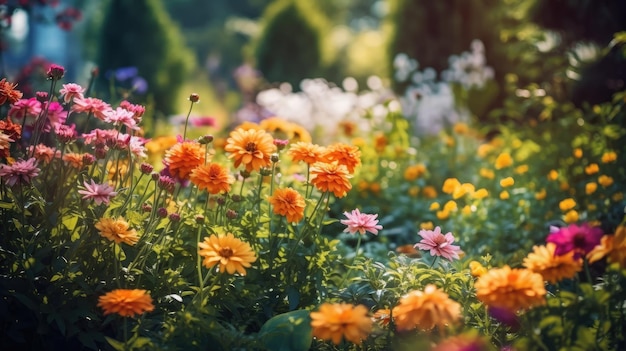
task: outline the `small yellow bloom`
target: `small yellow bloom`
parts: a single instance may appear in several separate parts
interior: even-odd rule
[[[594,182],[590,182],[586,184],[585,189],[586,194],[589,195],[593,194],[597,189],[597,183]]]
[[[426,170],[426,166],[422,164],[416,164],[418,165],[413,165],[406,168],[404,172],[404,179],[408,181],[412,181],[420,177],[425,174]]]
[[[449,211],[444,209],[444,210],[437,211],[436,215],[439,220],[444,220],[448,218],[449,218]]]
[[[444,181],[442,188],[442,191],[447,194],[452,194],[456,189],[456,188],[461,186],[461,183],[455,178],[449,178]]]
[[[622,192],[618,192],[618,193],[613,194],[611,198],[612,198],[613,201],[618,202],[622,200],[623,200],[624,197]]]
[[[564,212],[573,209],[576,205],[576,203],[574,199],[570,198],[567,198],[559,202],[559,208]]]
[[[449,211],[456,211],[458,208],[457,204],[455,201],[451,200],[447,202],[446,203],[444,206],[444,210]]]
[[[500,185],[503,187],[508,187],[514,185],[515,182],[513,178],[511,177],[507,177],[500,180]]]
[[[469,265],[471,275],[474,277],[479,277],[487,273],[487,269],[479,262],[477,261],[471,261]]]
[[[439,210],[440,208],[440,204],[436,202],[433,202],[430,206],[429,210],[433,211],[434,210]]]
[[[599,172],[599,166],[595,163],[593,163],[585,167],[585,173],[589,175],[591,175]]]
[[[617,158],[617,156],[616,152],[612,151],[606,151],[602,156],[601,161],[604,163],[608,163],[615,162]]]
[[[420,225],[420,229],[425,230],[432,230],[434,227],[434,225],[432,221],[428,221],[426,222],[422,222]]]
[[[464,215],[468,215],[472,213],[472,210],[470,206],[468,205],[467,205],[462,208],[461,213]]]
[[[613,184],[614,181],[612,177],[604,175],[602,175],[598,177],[598,183],[602,185],[602,186],[606,188]]]
[[[569,183],[566,181],[562,181],[559,185],[560,190],[565,191],[569,189],[570,187]]]
[[[521,165],[517,167],[516,167],[514,171],[517,174],[522,174],[526,173],[529,169],[529,166],[527,165]]]
[[[581,148],[577,148],[575,149],[574,149],[573,153],[574,157],[579,159],[582,158],[583,154],[583,152]]]
[[[523,142],[522,141],[518,139],[514,139],[511,144],[513,148],[517,149],[521,147],[523,144]]]
[[[494,148],[493,145],[489,144],[481,144],[477,149],[477,153],[479,157],[483,158],[487,156]]]
[[[419,195],[420,189],[420,188],[416,186],[413,186],[408,189],[408,194],[412,197],[417,197]]]
[[[489,195],[488,191],[484,188],[483,188],[476,190],[472,195],[473,198],[477,199],[481,199],[485,198]]]
[[[569,210],[563,217],[563,221],[569,224],[577,222],[579,218],[579,216],[578,212],[574,210]]]
[[[541,189],[541,191],[537,192],[535,195],[535,199],[540,200],[546,199],[547,193],[545,189]]]
[[[588,211],[592,212],[596,210],[597,208],[598,207],[594,204],[589,204],[587,207]]]
[[[502,191],[499,196],[500,198],[500,199],[504,200],[509,199],[510,196],[508,192],[505,190],[506,191]]]
[[[458,122],[460,123],[456,123],[453,127],[453,131],[457,134],[462,135],[467,134],[468,130],[469,132],[469,127],[466,123]]]
[[[548,174],[548,179],[553,181],[557,179],[559,174],[557,173],[559,172],[553,169]]]
[[[458,199],[462,197],[467,194],[471,195],[474,191],[475,187],[470,183],[464,183],[460,186],[456,187],[452,194],[453,199]]]
[[[437,196],[437,192],[434,186],[425,186],[422,190],[423,196],[430,199],[438,197]]]
[[[513,164],[513,160],[510,154],[506,152],[504,152],[499,155],[496,159],[495,164],[495,168],[499,170],[510,166]]]
[[[495,174],[492,170],[484,168],[481,168],[479,171],[480,176],[481,176],[487,179],[493,179],[495,178]]]

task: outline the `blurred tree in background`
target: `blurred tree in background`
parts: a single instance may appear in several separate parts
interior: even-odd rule
[[[254,55],[256,66],[269,82],[289,82],[294,89],[298,89],[300,81],[305,78],[318,77],[323,76],[323,71],[325,67],[325,56],[323,39],[325,30],[328,26],[326,19],[314,3],[301,0],[278,0],[267,7],[262,19],[262,31],[254,46]]]
[[[173,23],[160,0],[110,0],[107,6],[105,17],[100,32],[98,63],[103,80],[107,80],[107,72],[126,67],[136,67],[139,75],[147,81],[149,91],[153,100],[155,112],[167,115],[175,112],[176,102],[182,84],[187,80],[194,65],[193,55],[185,45],[185,41],[178,27]]]

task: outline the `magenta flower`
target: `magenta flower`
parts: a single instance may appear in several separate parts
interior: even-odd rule
[[[597,227],[590,227],[586,222],[581,225],[571,224],[568,227],[558,228],[558,230],[551,229],[546,241],[556,244],[555,255],[559,256],[574,251],[574,258],[576,259],[590,252],[593,248],[599,244],[604,233],[602,229]]]
[[[10,165],[4,164],[0,165],[0,177],[10,186],[26,184],[30,184],[33,178],[37,176],[40,170],[37,166],[36,158],[31,158],[25,161],[23,160],[19,160]]]
[[[414,247],[424,250],[430,250],[431,256],[441,256],[451,261],[454,259],[459,259],[460,247],[456,245],[452,245],[455,239],[451,233],[442,234],[440,227],[438,226],[433,230],[420,230],[418,234],[423,238],[420,242],[414,245]]]
[[[65,67],[55,64],[51,64],[48,68],[46,75],[48,79],[56,80],[60,80],[64,75],[65,71]]]
[[[69,83],[67,84],[63,84],[63,85],[59,92],[60,94],[63,98],[64,103],[69,103],[73,98],[78,97],[82,99],[84,97],[83,94],[86,90],[81,86],[77,84],[73,83]]]
[[[382,225],[378,225],[377,214],[369,214],[361,213],[358,208],[349,213],[344,211],[344,215],[348,218],[340,221],[340,222],[348,227],[344,229],[344,232],[349,232],[350,234],[354,234],[358,232],[362,235],[367,232],[371,232],[372,234],[377,235],[379,230],[383,229]]]
[[[79,194],[83,195],[82,199],[87,200],[92,200],[98,205],[103,203],[108,205],[111,198],[117,195],[117,192],[115,192],[113,187],[112,187],[107,184],[96,184],[92,178],[89,183],[85,181],[83,190],[78,190]]]

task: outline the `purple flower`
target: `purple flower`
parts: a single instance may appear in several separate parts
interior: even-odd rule
[[[431,256],[441,256],[451,261],[454,259],[459,259],[460,247],[456,245],[452,245],[455,239],[451,233],[442,234],[440,227],[438,226],[433,230],[420,230],[418,234],[423,238],[420,242],[414,245],[414,247],[424,250],[430,250]]]
[[[593,248],[599,244],[603,235],[603,230],[597,227],[590,227],[586,222],[581,225],[571,224],[567,227],[560,228],[556,230],[551,229],[546,241],[556,244],[555,255],[559,256],[574,251],[574,260],[590,252]]]
[[[377,214],[370,214],[360,213],[359,209],[355,209],[349,213],[344,211],[344,215],[348,218],[340,221],[340,222],[348,227],[344,229],[344,232],[349,232],[350,234],[354,234],[358,232],[362,235],[366,233],[366,232],[370,232],[375,235],[378,235],[378,230],[382,230],[383,226],[378,225]]]
[[[92,178],[89,184],[86,180],[84,183],[84,189],[77,192],[85,196],[81,197],[86,200],[92,200],[98,205],[103,203],[108,205],[111,198],[117,195],[117,192],[115,192],[113,187],[112,187],[107,184],[96,184]]]
[[[23,160],[19,160],[10,165],[4,164],[0,165],[0,177],[10,186],[25,184],[30,184],[33,178],[37,176],[40,170],[37,166],[36,160],[35,158],[31,158],[25,161]]]

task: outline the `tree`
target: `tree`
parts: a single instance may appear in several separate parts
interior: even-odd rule
[[[158,0],[110,0],[101,31],[101,35],[98,62],[100,70],[106,79],[106,73],[124,67],[136,67],[139,75],[147,81],[149,91],[153,99],[155,111],[162,114],[170,114],[175,112],[176,102],[180,88],[193,67],[193,57],[184,44],[185,41],[177,26],[172,22],[164,8],[162,2]]]

